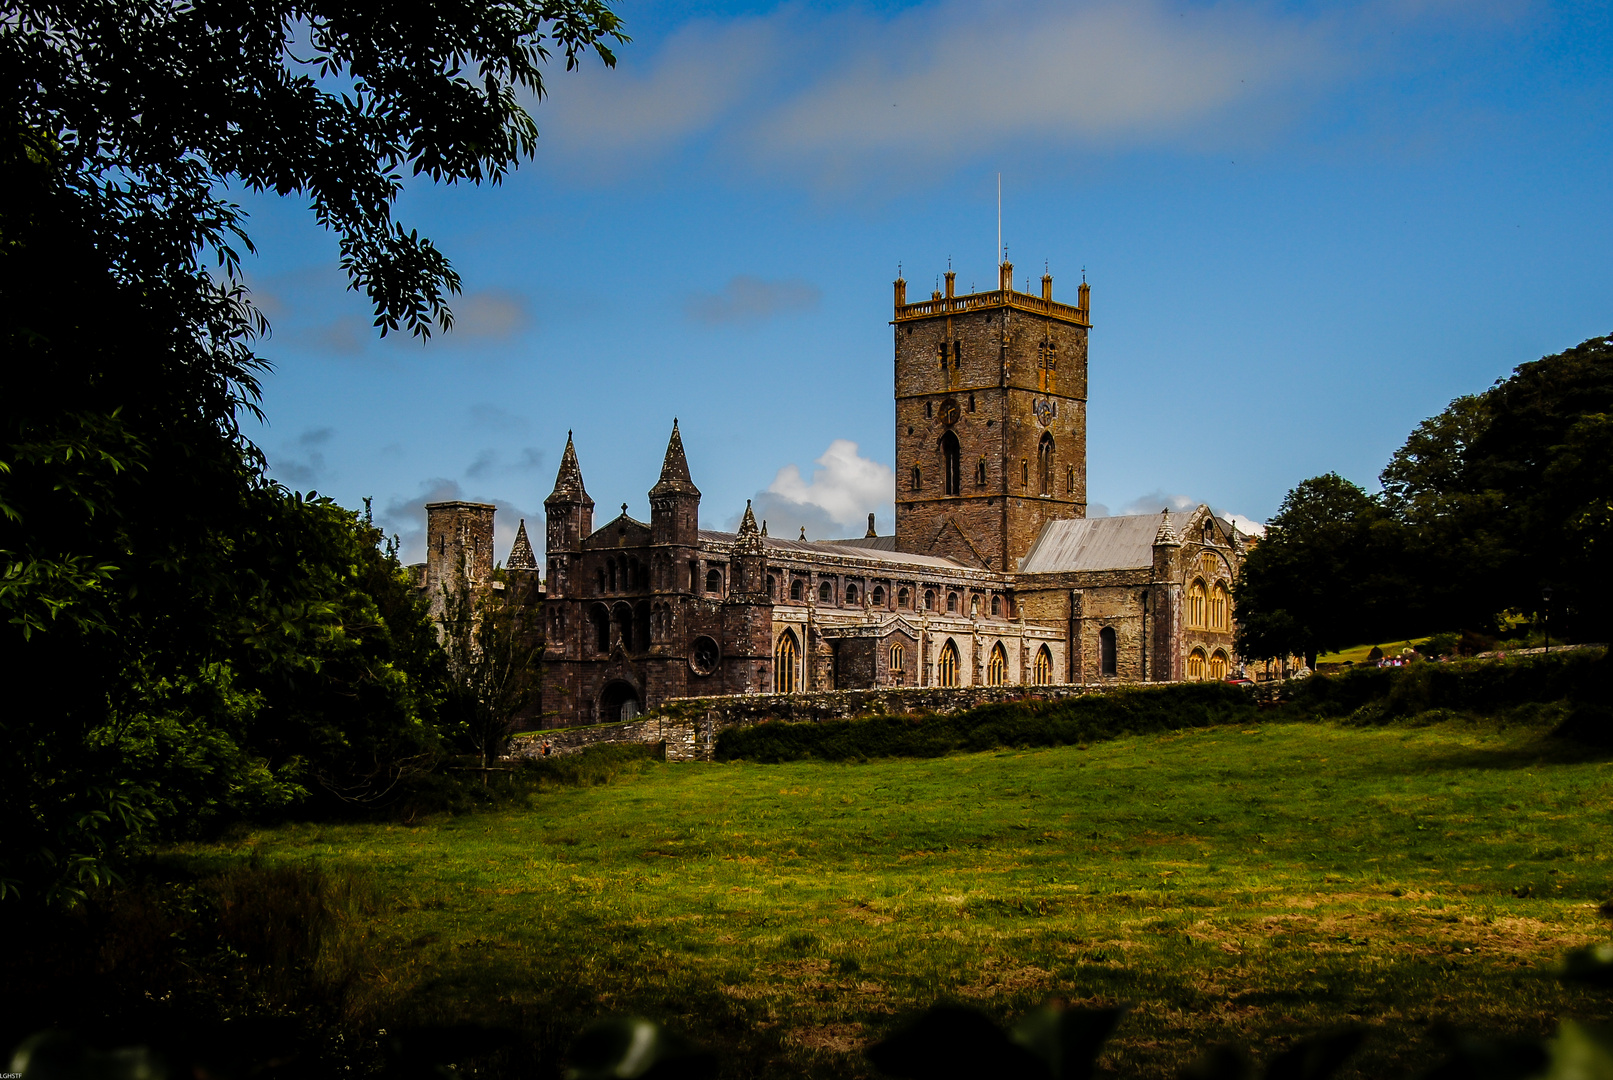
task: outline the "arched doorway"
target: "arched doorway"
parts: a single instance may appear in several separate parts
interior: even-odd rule
[[[638,716],[642,710],[642,704],[634,687],[624,680],[614,680],[607,683],[601,692],[598,710],[598,721],[602,723],[631,720]]]

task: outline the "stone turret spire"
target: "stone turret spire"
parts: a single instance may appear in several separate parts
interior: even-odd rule
[[[692,480],[676,418],[675,418],[667,449],[659,482],[650,491],[651,497],[662,494],[678,494],[701,495]]]
[[[522,518],[506,567],[510,570],[534,570],[538,569],[534,553],[529,541],[525,527],[524,520]]]
[[[1174,531],[1171,523],[1169,510],[1165,508],[1162,512],[1161,522],[1154,542],[1155,546],[1180,546],[1181,542]]]
[[[572,438],[572,432],[568,431],[568,439],[557,475],[555,487],[550,496],[545,500],[546,504],[553,503],[585,503],[592,507],[592,502],[587,493],[585,488]]]
[[[752,509],[751,501],[747,499],[747,506],[738,529],[737,539],[734,548],[734,555],[751,554],[760,554],[765,550]]]

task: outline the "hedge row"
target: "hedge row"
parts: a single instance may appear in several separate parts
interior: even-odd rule
[[[836,761],[889,757],[937,757],[953,751],[978,751],[1008,746],[1046,746],[1088,743],[1125,735],[1251,721],[1259,710],[1251,692],[1227,684],[1197,683],[1151,688],[1127,688],[1113,693],[1052,701],[1029,700],[986,705],[955,714],[885,715],[853,720],[816,723],[768,723],[725,731],[719,737],[715,755],[720,760],[744,759],[766,764],[813,758]]]
[[[822,723],[766,723],[723,731],[716,747],[717,759],[777,763],[811,758],[834,761],[895,757],[934,757],[957,751],[1090,743],[1128,735],[1251,722],[1258,718],[1304,721],[1358,716],[1369,705],[1372,719],[1385,722],[1438,708],[1484,716],[1525,703],[1566,701],[1576,703],[1570,722],[1558,733],[1595,742],[1605,742],[1602,701],[1607,697],[1608,669],[1600,652],[1588,650],[1553,656],[1446,664],[1421,663],[1398,669],[1365,668],[1344,674],[1315,677],[1287,685],[1285,701],[1273,711],[1262,709],[1251,689],[1212,683],[1127,688],[1111,693],[1054,701],[1030,700],[987,705],[954,714],[883,715]]]

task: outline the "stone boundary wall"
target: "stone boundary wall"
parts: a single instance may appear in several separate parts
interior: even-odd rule
[[[950,714],[986,704],[1023,700],[1054,700],[1112,691],[1112,685],[1064,685],[1028,687],[898,688],[830,691],[784,695],[753,695],[674,699],[634,721],[583,727],[568,727],[518,733],[512,741],[511,757],[540,758],[547,743],[550,756],[577,753],[590,746],[602,743],[664,744],[667,761],[712,760],[718,734],[730,728],[770,722],[818,723],[872,715],[917,713]]]

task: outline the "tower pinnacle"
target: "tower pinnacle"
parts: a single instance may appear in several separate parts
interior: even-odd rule
[[[700,492],[693,483],[680,435],[677,419],[675,418],[668,444],[659,481],[650,491],[651,496],[666,494],[686,494],[699,496]]]

